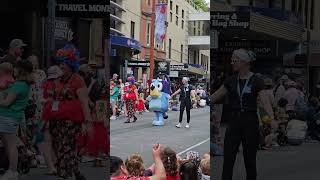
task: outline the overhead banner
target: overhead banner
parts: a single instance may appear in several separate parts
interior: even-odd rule
[[[160,44],[165,40],[166,34],[166,28],[167,10],[167,4],[157,4],[156,7],[156,20],[155,31],[156,43]]]
[[[212,11],[210,12],[210,16],[211,28],[214,29],[218,30],[229,29],[238,30],[245,29],[245,30],[250,28],[250,12],[234,12],[216,11]]]
[[[54,0],[56,1],[55,6],[55,16],[58,17],[75,17],[73,16],[92,18],[106,18],[109,16],[110,8],[110,1],[106,0]],[[48,14],[48,1],[51,1],[49,0],[41,0],[43,12],[43,16],[47,16]]]

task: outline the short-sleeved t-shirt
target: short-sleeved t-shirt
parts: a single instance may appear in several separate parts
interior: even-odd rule
[[[117,100],[117,99],[119,95],[119,88],[117,87],[115,87],[111,90],[115,93],[109,97],[111,98],[109,99],[113,100]]]
[[[6,107],[0,107],[0,115],[6,117],[14,119],[18,121],[19,123],[24,117],[24,111],[27,105],[28,101],[28,99],[31,87],[30,85],[23,81],[16,81],[15,83],[10,86],[7,90],[8,95],[9,94],[12,93],[16,94],[16,99],[10,106]]]
[[[244,93],[243,96],[243,110],[247,112],[256,112],[257,110],[257,103],[258,93],[262,90],[264,89],[264,82],[260,78],[255,75],[253,75],[250,79],[248,83],[248,87]],[[232,110],[237,111],[241,111],[240,99],[240,95],[239,95],[237,86],[238,84],[238,75],[233,75],[226,79],[224,83],[224,87],[227,89],[229,98],[229,104]],[[242,92],[245,85],[246,80],[241,80],[240,78],[240,92]]]

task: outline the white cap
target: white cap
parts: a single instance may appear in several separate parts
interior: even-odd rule
[[[256,54],[254,52],[243,49],[238,49],[233,51],[233,55],[237,55],[235,56],[239,57],[240,61],[251,62],[256,60]]]
[[[189,81],[189,78],[187,77],[183,77],[183,79],[181,80]]]

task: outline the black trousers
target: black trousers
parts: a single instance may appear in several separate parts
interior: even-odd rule
[[[229,122],[225,135],[224,146],[224,160],[223,167],[222,180],[232,180],[233,173],[233,169],[237,154],[239,150],[240,143],[242,144],[243,150],[244,161],[246,170],[246,174],[247,176],[246,180],[256,180],[257,178],[256,160],[256,156],[259,144],[259,123],[258,118],[256,113],[252,112],[244,113],[240,113],[232,112],[232,117]]]
[[[187,123],[191,122],[190,121],[190,115],[191,103],[191,99],[190,101],[186,100],[182,100],[180,106],[180,110],[179,123],[181,123],[182,122],[184,110],[186,109],[187,117]]]

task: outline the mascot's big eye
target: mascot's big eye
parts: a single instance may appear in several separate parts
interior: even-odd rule
[[[158,88],[160,88],[160,84],[158,84]]]

